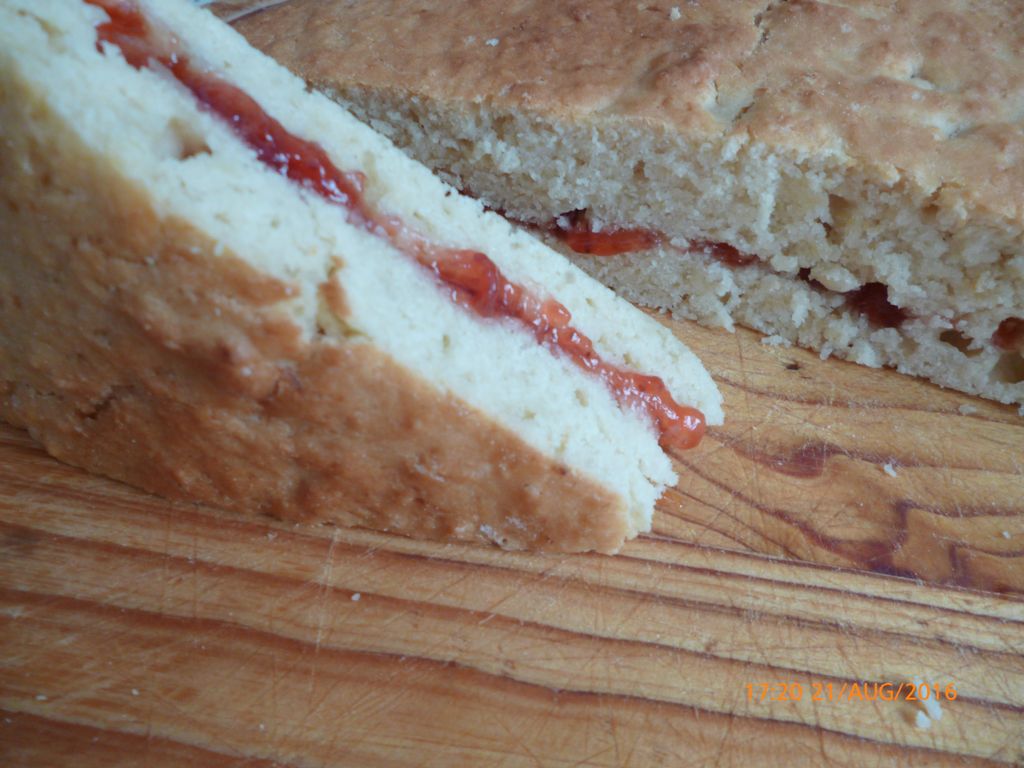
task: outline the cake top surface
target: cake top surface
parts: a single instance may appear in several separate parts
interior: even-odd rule
[[[314,83],[392,89],[452,102],[482,102],[499,109],[527,109],[558,120],[636,120],[701,141],[738,138],[799,155],[824,153],[886,185],[910,184],[925,195],[940,195],[1018,228],[1024,221],[1024,30],[1024,3],[1014,0],[688,0],[625,3],[620,0],[362,0],[289,0],[236,22],[250,40]],[[266,0],[241,0],[245,3],[267,5]]]

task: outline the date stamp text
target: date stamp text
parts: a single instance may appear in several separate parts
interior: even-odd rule
[[[798,702],[807,699],[814,702],[879,702],[928,702],[955,701],[958,695],[954,683],[947,684],[919,682],[845,682],[812,682],[808,684],[798,682],[746,683],[745,688],[748,702]]]

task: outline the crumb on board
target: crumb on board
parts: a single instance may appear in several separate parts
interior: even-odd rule
[[[894,466],[892,462],[886,462],[882,467],[884,472],[891,477],[896,477],[898,476]]]
[[[670,21],[678,21],[682,15],[678,6],[673,6],[670,11],[669,15]]]
[[[356,592],[351,595],[351,599],[353,602],[357,602],[361,600],[361,593],[357,592]]]
[[[494,47],[498,45],[500,41],[499,38],[490,38],[484,43],[488,46]]]
[[[914,725],[920,729],[930,729],[932,724],[942,719],[943,711],[940,703],[936,697],[931,694],[930,690],[921,677],[915,676],[911,681],[916,691],[920,692],[917,697],[918,708],[914,716]]]
[[[936,721],[941,720],[943,713],[942,708],[937,698],[931,697],[922,700],[924,711],[931,721]]]
[[[978,411],[977,407],[967,403],[965,403],[958,406],[958,410],[960,414],[965,415],[971,415],[977,413]]]
[[[791,341],[779,335],[770,335],[762,338],[761,343],[767,346],[775,346],[788,347],[792,346]]]

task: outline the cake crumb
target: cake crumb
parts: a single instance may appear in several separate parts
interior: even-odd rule
[[[669,15],[670,21],[678,21],[682,16],[681,12],[678,6],[673,6],[670,11]]]
[[[970,415],[978,412],[978,408],[970,404],[964,403],[959,406],[958,409],[959,413],[963,415]]]
[[[930,721],[935,722],[941,720],[943,713],[942,708],[937,698],[930,697],[922,700],[923,707],[926,715]]]
[[[942,719],[943,713],[941,705],[920,677],[915,676],[911,682],[917,692],[923,691],[924,695],[917,695],[918,708],[915,714],[915,726],[920,729],[930,729],[933,723]]]
[[[493,543],[501,545],[505,544],[505,537],[494,528],[492,526],[485,524],[481,524],[479,527],[479,532],[486,538]]]
[[[883,465],[883,469],[886,474],[892,477],[897,477],[897,473],[894,466],[891,462],[887,462]]]
[[[356,592],[351,595],[351,599],[353,602],[357,602],[361,600],[361,593],[357,592]]]
[[[787,347],[791,347],[792,345],[791,341],[780,335],[774,335],[766,336],[761,339],[761,343],[766,346]]]

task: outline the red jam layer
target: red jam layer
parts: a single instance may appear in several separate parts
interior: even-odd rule
[[[652,248],[669,241],[663,233],[646,229],[609,228],[594,232],[586,210],[576,210],[559,216],[548,229],[576,253],[603,256],[613,256]],[[847,306],[866,317],[869,323],[875,328],[897,328],[910,318],[908,312],[888,301],[887,288],[882,283],[868,283],[860,288],[844,294]],[[700,240],[690,242],[687,253],[703,253],[731,268],[745,267],[760,261],[756,255],[744,253],[729,244]],[[820,283],[809,278],[810,270],[804,267],[797,275],[800,279],[822,290],[827,290]]]
[[[992,336],[992,343],[997,347],[1005,351],[1014,352],[1024,352],[1024,318],[1011,317],[1002,321]]]
[[[587,210],[575,210],[558,216],[547,229],[576,253],[599,256],[613,256],[650,249],[668,242],[668,238],[661,232],[649,229],[609,227],[599,230],[594,230]],[[701,240],[691,242],[686,252],[704,253],[730,267],[741,267],[750,265],[758,261],[758,256],[746,254],[727,244]]]
[[[898,328],[912,316],[906,310],[891,303],[888,299],[887,287],[883,283],[872,282],[843,294],[847,305],[850,309],[865,316],[872,327],[879,328]],[[825,291],[829,290],[819,282],[810,277],[810,268],[801,268],[798,273],[798,278],[818,290]]]
[[[565,242],[568,247],[576,253],[599,256],[612,256],[649,249],[661,244],[666,238],[659,232],[640,228],[630,229],[613,227],[595,231],[585,210],[575,210],[559,216],[549,228],[551,232]]]
[[[689,252],[703,253],[710,256],[725,266],[736,268],[749,266],[759,261],[759,258],[755,255],[744,253],[732,246],[725,243],[719,243],[703,240],[690,242]]]
[[[847,306],[866,317],[870,325],[876,328],[899,328],[910,316],[906,310],[891,303],[888,299],[887,287],[883,283],[872,282],[844,294]]]
[[[451,291],[451,299],[485,317],[509,317],[526,326],[540,343],[565,353],[578,367],[601,377],[622,405],[644,409],[656,424],[663,449],[685,449],[698,445],[705,431],[705,419],[699,410],[676,403],[661,378],[630,371],[604,361],[594,350],[590,339],[571,325],[571,313],[555,299],[539,300],[524,287],[508,280],[489,257],[478,251],[446,248],[432,243],[406,227],[398,217],[375,211],[362,195],[365,178],[361,173],[338,170],[320,146],[292,135],[242,90],[191,63],[175,37],[150,24],[132,0],[83,0],[106,11],[111,20],[97,26],[98,47],[107,42],[120,48],[128,63],[137,68],[163,66],[208,110],[221,118],[255,151],[260,162],[344,209],[350,223],[383,238],[427,268]]]

